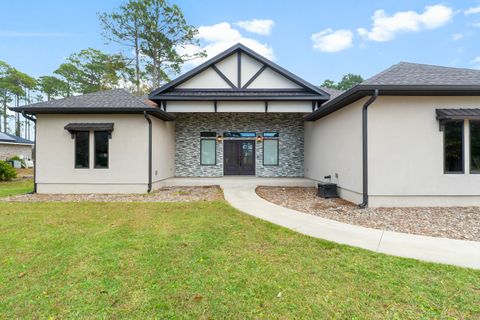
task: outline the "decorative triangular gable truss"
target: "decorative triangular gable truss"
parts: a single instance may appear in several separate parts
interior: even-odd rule
[[[178,100],[212,100],[228,98],[230,100],[252,100],[256,98],[260,100],[308,100],[323,101],[328,100],[329,95],[318,87],[314,86],[253,51],[241,44],[237,44],[206,62],[156,90],[150,94],[150,99],[155,101]]]

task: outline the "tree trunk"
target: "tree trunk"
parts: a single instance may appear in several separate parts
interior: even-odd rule
[[[1,131],[7,133],[7,116],[8,118],[7,109],[7,95],[6,93],[3,97],[3,111],[2,109],[3,116],[3,131]]]
[[[5,115],[5,111],[6,109],[5,104],[5,100],[2,107],[2,114],[1,114],[3,118],[4,119],[0,119],[0,132],[6,132],[6,130],[4,126],[5,120],[4,122]]]
[[[135,22],[135,39],[134,43],[135,51],[135,66],[136,86],[136,94],[140,96],[140,65],[139,56],[140,52],[139,47],[139,43],[138,38],[139,40],[138,24],[136,19]]]
[[[20,136],[21,128],[19,113],[17,112],[15,115],[15,134],[16,136]],[[19,107],[19,97],[17,94],[15,101],[16,99],[16,107]]]
[[[154,56],[152,63],[153,61],[153,76],[154,88],[156,88],[160,87],[160,77],[157,67],[158,69],[158,65],[157,60]]]

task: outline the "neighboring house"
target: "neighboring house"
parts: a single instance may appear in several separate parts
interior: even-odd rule
[[[324,182],[327,175],[338,185],[341,197],[365,206],[460,205],[480,204],[480,164],[480,101],[480,71],[403,63],[394,66],[346,92],[317,87],[301,79],[242,45],[238,44],[151,93],[147,102],[137,98],[122,90],[112,90],[14,108],[11,110],[37,116],[37,191],[41,193],[130,192],[145,192],[160,186],[162,180],[172,176],[189,177],[218,177],[226,175],[252,175],[260,177],[305,177]]]
[[[32,159],[32,150],[35,142],[20,137],[1,132],[0,133],[0,160],[6,160],[14,156],[22,156],[27,159]]]

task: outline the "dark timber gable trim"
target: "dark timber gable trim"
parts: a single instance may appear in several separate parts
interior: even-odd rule
[[[242,59],[241,55],[241,51],[240,50],[237,54],[237,87],[240,88],[241,88],[241,63]]]
[[[225,75],[224,73],[219,70],[216,66],[217,65],[212,65],[212,69],[228,84],[231,88],[237,88]]]
[[[203,71],[211,67],[234,89],[241,90],[248,92],[247,88],[255,79],[246,84],[242,88],[241,83],[242,76],[241,73],[241,56],[246,55],[264,65],[255,75],[257,77],[268,67],[294,83],[302,87],[306,94],[313,96],[312,100],[327,101],[330,95],[318,87],[309,83],[269,60],[241,44],[235,45],[195,68],[150,93],[149,98],[154,101],[163,100],[172,100],[172,97],[176,97],[178,101],[183,98],[174,96],[174,88],[192,78]],[[239,71],[237,77],[237,86],[229,80],[227,82],[225,75],[219,71],[215,64],[232,55],[237,53],[237,66]],[[237,100],[243,100],[243,96],[238,96]],[[190,100],[190,97],[184,97],[185,100]],[[216,97],[217,101],[220,99]]]
[[[268,66],[264,65],[248,80],[242,88],[242,89],[246,89],[267,67]]]

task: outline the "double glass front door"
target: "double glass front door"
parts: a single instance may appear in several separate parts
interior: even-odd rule
[[[251,140],[224,140],[224,175],[255,175],[255,141]]]

